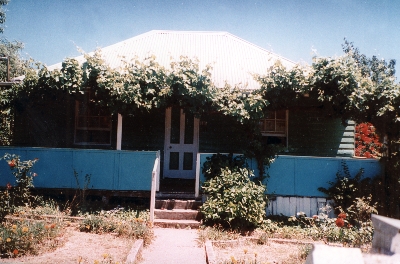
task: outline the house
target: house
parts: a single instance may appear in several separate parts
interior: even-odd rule
[[[30,104],[17,107],[15,114],[13,151],[18,153],[42,155],[62,170],[46,165],[47,171],[43,170],[43,174],[54,175],[57,181],[40,180],[35,186],[50,188],[74,188],[73,170],[77,170],[81,175],[92,174],[91,188],[127,191],[149,190],[152,165],[156,157],[160,157],[160,178],[196,179],[194,191],[198,194],[201,164],[210,153],[241,153],[247,142],[236,128],[233,121],[220,113],[211,113],[203,115],[199,118],[179,107],[167,107],[134,115],[112,114],[99,108],[90,107],[91,96],[90,91],[80,102],[67,95],[58,98],[47,94]],[[286,146],[286,150],[270,168],[269,192],[283,199],[290,199],[278,210],[273,208],[272,213],[300,211],[302,207],[295,204],[305,203],[306,212],[315,213],[319,202],[327,199],[315,189],[333,179],[340,166],[341,160],[346,159],[352,164],[351,169],[355,170],[366,166],[371,168],[368,176],[379,172],[378,162],[371,160],[353,160],[354,140],[354,123],[350,122],[345,126],[338,120],[327,115],[316,106],[307,106],[271,111],[267,117],[259,122],[265,144],[278,142]],[[154,54],[158,63],[166,68],[170,68],[171,58],[178,60],[182,56],[198,59],[200,70],[211,64],[211,78],[216,87],[222,88],[228,85],[249,91],[259,89],[261,85],[254,79],[253,74],[263,74],[277,62],[288,68],[294,67],[295,63],[226,32],[152,31],[101,49],[101,55],[111,68],[121,67],[123,61],[134,59],[141,61]],[[52,70],[61,68],[61,63],[47,68]],[[82,64],[85,60],[84,55],[76,58]],[[149,179],[140,178],[147,173]],[[149,159],[142,157],[148,155]]]

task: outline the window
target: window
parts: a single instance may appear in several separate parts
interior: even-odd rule
[[[111,145],[111,115],[104,110],[89,103],[89,98],[84,102],[76,102],[75,117],[75,136],[74,143],[78,145]]]
[[[271,111],[267,114],[265,118],[260,120],[260,130],[262,135],[268,137],[268,142],[276,144],[277,143],[281,143],[287,145],[288,125],[288,110],[280,110],[278,111]]]

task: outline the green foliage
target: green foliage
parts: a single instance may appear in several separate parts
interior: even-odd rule
[[[360,197],[362,198],[357,197],[353,202],[350,207],[347,208],[347,210],[349,221],[354,226],[360,229],[367,225],[372,227],[371,218],[371,214],[378,214],[377,207],[377,203],[371,204],[372,203],[372,199],[371,195],[368,197]]]
[[[26,71],[30,68],[33,61],[30,59],[24,59],[21,54],[21,52],[24,48],[24,44],[18,41],[10,41],[4,38],[0,38],[0,57],[7,57],[9,61],[9,68],[10,66],[9,76],[10,80],[7,80],[7,60],[0,60],[0,81],[5,82],[9,81],[12,79],[26,74]]]
[[[234,158],[232,153],[227,155],[222,154],[218,153],[219,154],[214,154],[210,157],[207,157],[206,160],[203,165],[202,172],[207,180],[209,180],[219,175],[221,175],[223,169],[228,168],[232,171],[236,171],[242,168],[248,167],[246,162],[246,158],[245,157],[241,155],[235,157]]]
[[[267,144],[267,138],[259,134],[251,133],[247,147],[244,151],[245,156],[249,158],[254,158],[257,162],[257,166],[259,173],[258,177],[256,179],[261,185],[269,176],[267,173],[267,171],[270,166],[275,160],[277,153],[284,149],[284,145],[272,144]],[[258,131],[258,128],[255,128],[254,131]]]
[[[8,183],[5,190],[0,194],[0,221],[3,221],[4,217],[9,213],[12,213],[16,206],[22,206],[33,205],[33,202],[35,202],[36,197],[31,195],[31,188],[33,188],[33,179],[38,175],[30,171],[33,166],[37,161],[38,159],[33,160],[21,161],[19,156],[14,154],[5,154],[0,160],[3,159],[7,162],[11,171],[14,176],[16,181],[16,185],[14,187],[12,184]]]
[[[240,237],[240,233],[230,230],[225,230],[223,227],[219,226],[211,226],[213,227],[207,226],[200,226],[198,237],[197,241],[200,246],[203,246],[207,240],[215,241],[222,240],[224,241],[229,240],[235,240],[239,238]]]
[[[353,210],[357,211],[357,214],[349,213],[347,214],[343,212],[336,218],[329,218],[328,215],[331,207],[322,208],[320,213],[311,217],[307,217],[303,212],[299,212],[296,216],[291,216],[288,220],[287,225],[279,224],[272,229],[270,228],[271,222],[267,225],[264,224],[264,230],[272,236],[282,238],[308,239],[342,243],[350,246],[359,247],[372,242],[373,232],[373,226],[370,218],[356,218],[359,220],[357,225],[352,224],[356,216],[364,215],[368,212],[376,212],[374,206],[369,205],[368,199],[361,198],[363,199],[356,199],[349,210]]]
[[[58,220],[47,222],[30,219],[25,219],[21,220],[16,220],[10,219],[4,222],[0,226],[0,258],[13,258],[19,256],[34,254],[38,253],[39,246],[44,247],[52,248],[56,247],[58,242],[55,239],[61,232],[62,223]],[[26,211],[27,207],[19,207],[17,216],[26,217]]]
[[[2,26],[5,22],[6,20],[6,16],[5,9],[2,7],[8,4],[9,2],[9,0],[0,0],[0,25],[1,23],[0,29],[0,33],[3,33],[4,31],[4,27]]]
[[[303,67],[297,66],[289,70],[284,67],[281,63],[278,62],[270,68],[265,75],[254,75],[254,77],[261,85],[260,93],[264,99],[268,102],[268,110],[277,110],[286,109],[298,105],[300,98],[303,98],[304,94],[308,92],[306,88],[307,86],[307,81]]]
[[[142,211],[125,210],[122,208],[117,208],[109,211],[102,211],[97,214],[85,214],[84,219],[79,226],[80,231],[85,232],[91,232],[100,234],[103,233],[116,233],[120,236],[136,239],[143,239],[146,246],[150,243],[153,237],[153,232],[150,225],[149,216],[148,212]]]
[[[236,171],[232,171],[226,168],[222,170],[221,174],[205,182],[202,187],[204,191],[208,195],[207,200],[201,207],[200,210],[202,212],[205,223],[209,225],[216,224],[220,224],[224,227],[228,227],[234,229],[240,229],[256,227],[262,223],[264,219],[266,206],[266,197],[265,193],[266,189],[264,185],[257,185],[249,179],[254,176],[248,169],[242,168]]]
[[[366,188],[366,189],[361,186],[367,186],[370,178],[362,179],[365,170],[361,168],[358,172],[353,178],[351,175],[349,169],[346,163],[342,160],[342,171],[338,171],[336,174],[336,182],[328,182],[330,186],[328,189],[321,187],[318,188],[318,190],[324,193],[329,197],[334,199],[334,203],[337,212],[341,212],[339,208],[347,209],[357,197],[362,197],[364,193],[368,193],[371,189]]]

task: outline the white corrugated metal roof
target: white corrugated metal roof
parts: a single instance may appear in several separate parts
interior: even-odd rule
[[[230,85],[238,85],[242,88],[253,89],[259,88],[259,84],[252,77],[252,73],[262,74],[278,60],[285,66],[289,68],[293,67],[295,63],[246,41],[227,32],[176,31],[166,31],[154,30],[101,49],[101,53],[104,59],[111,67],[116,68],[122,65],[123,60],[128,61],[133,58],[142,59],[151,55],[156,55],[156,61],[165,67],[170,68],[171,57],[175,60],[179,60],[181,56],[187,56],[190,58],[198,58],[201,71],[208,64],[212,64],[212,77],[214,84],[218,87],[224,87],[226,81]],[[61,63],[48,67],[50,69],[61,68]],[[84,61],[83,55],[76,58],[80,63]]]

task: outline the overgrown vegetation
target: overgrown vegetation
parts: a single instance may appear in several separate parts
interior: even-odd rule
[[[126,210],[123,208],[117,208],[109,211],[100,211],[99,213],[91,214],[87,213],[83,215],[84,219],[79,226],[80,231],[85,232],[91,232],[99,234],[104,233],[116,233],[121,236],[133,239],[143,239],[145,245],[149,245],[153,237],[153,233],[149,219],[149,213],[146,211],[138,211]]]
[[[7,184],[5,190],[1,192],[0,197],[0,220],[1,222],[8,213],[13,213],[16,207],[21,206],[34,206],[34,202],[38,199],[38,197],[32,196],[30,192],[31,188],[33,188],[33,178],[38,175],[30,170],[37,161],[37,159],[33,160],[21,161],[19,156],[14,154],[5,154],[0,160],[4,159],[7,163],[15,179],[16,184],[14,186],[10,183]]]
[[[107,233],[115,233],[119,236],[125,237],[129,239],[144,239],[146,246],[151,242],[153,235],[149,221],[149,213],[146,211],[139,211],[127,210],[120,208],[108,211],[91,212],[91,213],[85,211],[85,194],[75,196],[75,210],[79,209],[81,213],[80,217],[70,218],[72,203],[68,203],[62,207],[70,209],[68,210],[60,210],[59,204],[51,200],[44,200],[42,197],[33,195],[31,191],[34,187],[33,183],[34,179],[37,175],[31,170],[38,159],[22,161],[18,155],[10,154],[5,154],[2,158],[8,165],[15,179],[15,183],[8,183],[5,189],[0,192],[0,258],[13,258],[24,255],[30,254],[36,254],[45,249],[53,249],[61,245],[57,238],[63,234],[66,227],[70,226],[71,220],[80,221],[79,228],[82,232]],[[90,180],[88,174],[85,179],[85,186],[83,186],[81,191],[86,190]]]

